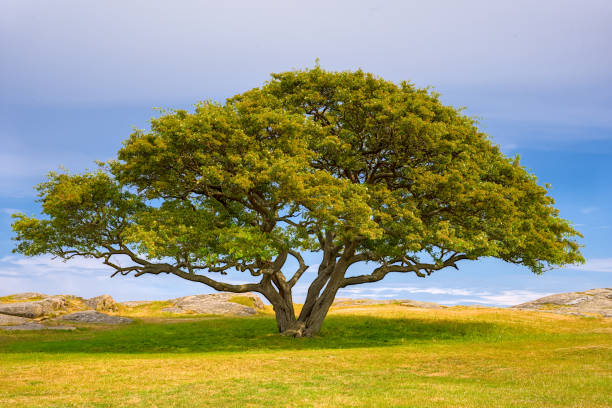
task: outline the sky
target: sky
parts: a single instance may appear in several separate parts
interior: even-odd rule
[[[146,129],[156,107],[191,109],[196,102],[209,99],[219,101],[265,83],[270,73],[312,67],[318,57],[327,70],[351,70],[360,68],[392,81],[408,80],[420,87],[432,86],[446,104],[465,107],[466,114],[478,118],[480,126],[507,155],[521,154],[521,162],[543,182],[552,184],[551,194],[563,218],[571,220],[582,235],[586,265],[556,269],[537,276],[522,267],[488,259],[460,264],[460,270],[442,270],[423,280],[412,275],[392,275],[377,284],[354,286],[339,293],[341,297],[422,300],[444,303],[510,306],[553,293],[612,286],[612,46],[612,1],[599,1],[382,1],[199,1],[56,1],[4,0],[0,3],[0,295],[18,292],[68,293],[88,297],[108,293],[118,300],[164,299],[211,291],[202,285],[166,276],[109,278],[111,272],[92,260],[80,260],[64,263],[47,257],[27,258],[12,253],[11,213],[40,214],[33,186],[45,180],[45,173],[63,166],[74,173],[95,167],[94,161],[112,159],[134,127]],[[295,289],[298,300],[305,294],[308,271]],[[319,257],[310,253],[306,259],[315,270]],[[233,282],[246,280],[236,272],[226,278]],[[365,264],[357,272],[371,270],[374,266]]]

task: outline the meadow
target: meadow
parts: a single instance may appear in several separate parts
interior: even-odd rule
[[[134,324],[117,327],[99,327],[81,325],[73,332],[0,332],[0,407],[15,407],[371,407],[612,407],[612,319],[498,309],[458,307],[443,309],[417,309],[396,305],[333,308],[319,336],[297,339],[279,336],[270,310],[251,318],[226,318],[199,316],[177,319],[140,309]]]

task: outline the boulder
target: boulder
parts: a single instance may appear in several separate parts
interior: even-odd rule
[[[25,317],[28,318],[35,318],[43,316],[55,311],[63,309],[67,304],[67,296],[50,296],[42,300],[25,302],[9,303],[0,303],[0,314]]]
[[[32,319],[16,316],[1,314],[0,315],[0,326],[5,326],[20,325],[34,322]]]
[[[122,317],[116,316],[112,316],[107,314],[92,310],[85,311],[77,312],[61,316],[60,319],[70,321],[84,323],[111,324],[127,324],[133,322],[133,320],[129,318]]]
[[[565,314],[588,316],[597,314],[606,317],[612,317],[612,288],[599,288],[589,290],[582,292],[572,292],[556,294],[548,296],[514,306],[512,308],[524,310],[534,310]]]
[[[84,300],[84,304],[94,310],[101,311],[117,311],[117,306],[113,298],[109,295],[105,294],[105,295],[98,296],[93,298]]]
[[[173,306],[161,310],[170,313],[190,313],[244,316],[257,314],[256,309],[262,309],[264,306],[259,296],[252,293],[245,293],[239,294],[222,292],[220,293],[201,295],[195,295],[172,299]],[[243,303],[250,303],[253,307],[242,304]]]
[[[19,293],[8,296],[14,301],[21,300],[26,301],[34,299],[39,300],[51,297],[48,295],[35,292],[27,292],[23,293]]]

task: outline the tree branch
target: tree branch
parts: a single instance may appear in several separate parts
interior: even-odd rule
[[[305,262],[303,258],[299,252],[293,250],[289,250],[288,253],[291,255],[298,261],[299,265],[298,269],[288,282],[289,287],[293,287],[308,268],[309,267]]]
[[[400,260],[393,260],[393,263],[400,262],[400,265],[385,263],[381,266],[375,269],[372,273],[345,278],[341,283],[341,287],[345,287],[351,285],[376,282],[382,280],[388,273],[395,272],[399,272],[404,273],[409,272],[413,272],[419,277],[425,277],[436,271],[440,270],[447,267],[453,267],[458,269],[456,262],[466,259],[470,259],[467,255],[454,253],[448,259],[441,263],[437,264],[420,263],[411,257],[405,256]]]

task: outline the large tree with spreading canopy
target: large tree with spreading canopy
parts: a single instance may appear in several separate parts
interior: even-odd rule
[[[27,255],[50,254],[65,259],[80,257],[99,258],[117,274],[153,275],[170,274],[226,292],[259,292],[274,306],[279,332],[296,336],[310,336],[318,332],[339,288],[380,281],[391,273],[412,273],[421,278],[448,267],[457,268],[460,262],[489,256],[526,267],[538,274],[549,268],[583,261],[575,238],[580,235],[566,220],[560,218],[547,191],[515,158],[506,158],[468,116],[440,102],[438,95],[405,82],[396,84],[364,72],[328,72],[317,66],[312,69],[273,74],[270,82],[218,104],[210,101],[197,104],[193,113],[183,110],[167,111],[151,121],[151,131],[135,131],[124,143],[116,160],[106,163],[97,171],[74,175],[64,172],[50,173],[48,181],[38,186],[44,217],[37,219],[19,213],[13,225],[17,242],[16,252]],[[296,316],[291,289],[306,276],[311,277],[303,307]],[[256,283],[230,284],[215,276],[236,270],[258,277]],[[316,274],[304,274],[309,267],[303,256],[305,252],[318,252],[321,258]],[[350,272],[359,263],[366,263],[364,275]]]

